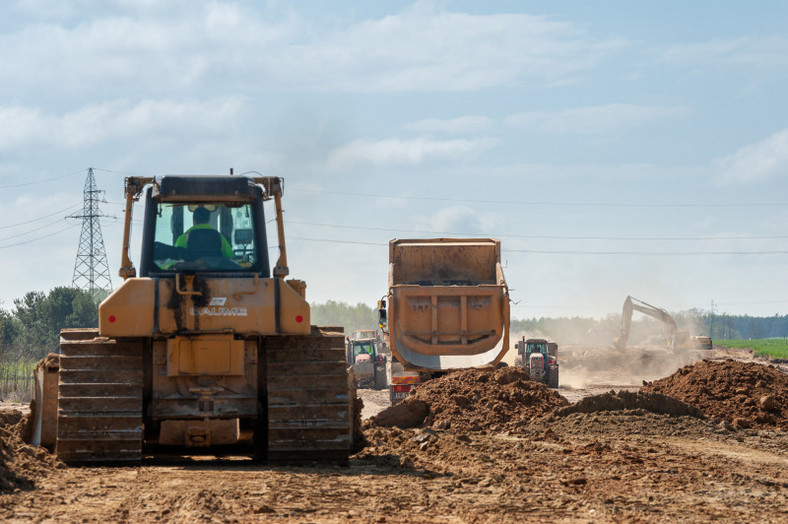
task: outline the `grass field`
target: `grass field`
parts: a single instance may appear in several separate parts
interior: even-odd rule
[[[775,359],[788,359],[788,339],[784,338],[777,338],[773,339],[736,340],[714,340],[714,345],[729,348],[749,348],[753,349],[754,353],[759,356],[763,356]]]
[[[24,402],[28,401],[32,398],[33,388],[33,372],[36,362],[19,359],[14,361],[0,361],[0,398],[7,401]]]

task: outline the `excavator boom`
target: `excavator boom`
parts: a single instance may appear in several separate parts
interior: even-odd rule
[[[622,323],[620,335],[615,341],[616,348],[621,351],[625,351],[630,332],[632,314],[633,310],[637,311],[662,321],[665,325],[669,338],[671,349],[675,349],[677,328],[675,321],[666,310],[629,296],[627,296],[622,309]]]

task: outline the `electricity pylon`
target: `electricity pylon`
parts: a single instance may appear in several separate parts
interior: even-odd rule
[[[106,216],[100,213],[99,207],[100,195],[104,191],[99,191],[96,187],[93,169],[89,168],[83,191],[83,209],[81,214],[72,215],[67,218],[82,219],[82,226],[79,245],[75,263],[72,283],[73,287],[88,291],[97,302],[112,291],[112,285],[99,218]]]

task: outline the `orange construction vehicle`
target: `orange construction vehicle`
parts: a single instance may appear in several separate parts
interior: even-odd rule
[[[469,239],[394,239],[389,243],[389,275],[388,308],[382,308],[388,329],[387,336],[392,358],[386,367],[392,402],[396,402],[407,396],[420,381],[451,370],[478,367],[495,367],[509,349],[509,294],[501,266],[500,241],[492,238]]]
[[[161,450],[240,449],[268,461],[328,460],[340,463],[348,462],[354,419],[342,329],[310,326],[310,307],[305,298],[306,282],[289,278],[282,213],[283,179],[275,177],[215,176],[164,176],[160,178],[126,178],[126,207],[121,270],[124,283],[99,305],[98,329],[66,330],[61,333],[60,355],[53,355],[36,369],[37,393],[33,405],[36,438],[68,463],[140,462],[143,455]],[[138,273],[129,256],[133,204],[142,198],[145,208]],[[269,261],[264,202],[272,202],[280,255],[273,265]]]

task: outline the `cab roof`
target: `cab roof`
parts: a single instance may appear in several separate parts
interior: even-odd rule
[[[160,178],[154,186],[153,197],[158,200],[173,201],[251,201],[257,198],[259,189],[250,178],[238,176],[228,176],[167,175]]]

